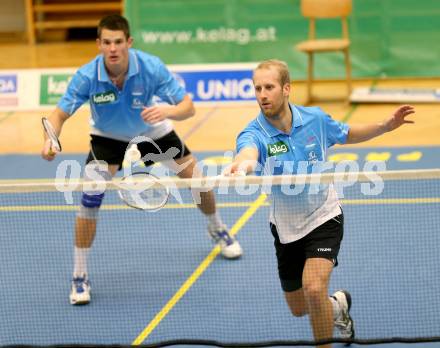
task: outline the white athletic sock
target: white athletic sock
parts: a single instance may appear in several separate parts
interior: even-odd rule
[[[87,275],[87,256],[90,249],[91,248],[79,248],[75,246],[74,251],[74,271],[73,273],[74,277],[79,277],[85,275]]]
[[[329,298],[332,304],[333,310],[333,319],[336,320],[339,316],[341,311],[340,306],[338,302],[335,298],[330,296]]]
[[[208,220],[209,224],[209,226],[212,226],[212,228],[217,229],[223,228],[223,223],[217,211],[216,213],[212,214],[207,214],[206,216]]]

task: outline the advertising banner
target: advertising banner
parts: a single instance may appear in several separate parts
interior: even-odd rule
[[[40,105],[56,105],[61,97],[67,89],[68,84],[72,78],[73,74],[42,74],[40,78]]]
[[[17,74],[0,74],[0,107],[17,107],[18,103],[18,97],[17,93],[18,89],[17,82],[18,84],[18,78]]]
[[[255,99],[252,81],[252,73],[255,63],[248,64],[197,65],[186,66],[182,65],[173,65],[167,66],[190,95],[196,103],[236,103],[242,103],[253,102]],[[56,69],[27,69],[11,71],[0,71],[0,109],[5,111],[24,110],[53,109],[67,89],[69,83],[76,70],[75,68],[58,68]]]
[[[252,81],[252,72],[256,64],[235,64],[228,65],[226,64],[221,66],[209,65],[189,68],[187,67],[171,66],[170,69],[195,102],[240,102],[255,101],[254,87]]]
[[[301,15],[300,0],[155,0],[125,0],[125,15],[129,19],[135,47],[159,56],[168,64],[200,64],[246,62],[257,62],[270,58],[285,60],[289,65],[292,79],[305,79],[307,70],[306,65],[307,56],[295,49],[295,45],[308,37],[308,21]],[[440,8],[438,0],[353,0],[353,9],[348,19],[351,45],[350,51],[354,77],[424,77],[440,76],[440,47],[438,43],[440,30]],[[339,53],[324,53],[316,56],[315,67],[316,78],[341,78],[345,75],[343,55]],[[317,20],[316,30],[318,38],[341,37],[340,20]]]

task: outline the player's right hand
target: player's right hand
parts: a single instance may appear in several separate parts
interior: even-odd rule
[[[239,164],[234,162],[233,162],[224,169],[222,173],[223,176],[245,176],[246,174],[246,172],[240,168]]]
[[[44,143],[43,150],[42,148],[41,154],[42,158],[48,161],[52,161],[55,157],[57,153],[57,151],[56,150],[52,148],[52,144],[50,139],[46,139],[46,140]]]

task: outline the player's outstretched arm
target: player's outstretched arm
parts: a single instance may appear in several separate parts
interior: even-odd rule
[[[237,154],[232,163],[223,170],[223,175],[228,176],[234,176],[245,175],[250,172],[253,172],[257,166],[258,154],[258,149],[250,147],[245,147]]]
[[[415,112],[414,107],[409,105],[404,105],[397,108],[391,116],[380,123],[376,124],[354,125],[350,125],[350,127],[346,143],[349,144],[360,143],[394,130],[407,123],[413,123],[415,122],[406,118]]]

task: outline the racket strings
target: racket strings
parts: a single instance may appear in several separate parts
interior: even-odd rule
[[[57,135],[52,125],[48,120],[47,118],[43,117],[42,119],[42,123],[45,131],[47,135],[51,142],[51,147],[55,149],[57,152],[61,152],[62,149],[61,144]]]
[[[170,192],[168,187],[160,183],[160,179],[149,173],[143,172],[137,172],[139,173],[134,173],[122,179],[118,193],[121,199],[128,205],[135,208],[145,210],[157,210],[164,206],[168,199]]]

